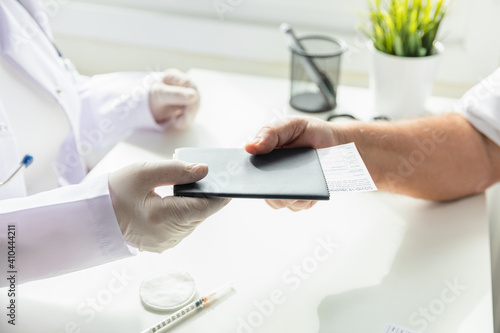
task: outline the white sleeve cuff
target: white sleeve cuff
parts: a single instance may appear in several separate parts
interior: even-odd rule
[[[462,97],[456,105],[455,110],[464,115],[475,128],[500,146],[500,69],[498,69],[472,88]]]
[[[123,72],[98,75],[85,79],[80,80],[79,86],[79,90],[82,102],[82,129],[90,129],[106,127],[102,132],[106,133],[105,141],[113,141],[121,138],[123,134],[136,129],[163,130],[164,126],[157,124],[150,110],[149,103],[149,93],[151,86],[157,79],[156,73],[132,72]]]
[[[96,233],[98,241],[103,253],[107,255],[110,260],[114,260],[136,254],[125,242],[115,215],[109,192],[108,181],[108,175],[104,175],[85,182],[88,187],[88,198],[99,198],[99,200],[88,200],[89,211],[92,219],[92,223]]]
[[[16,230],[17,265],[21,282],[50,277],[106,263],[115,260],[131,256],[132,252],[125,242],[117,222],[112,205],[108,187],[108,176],[104,175],[80,184],[63,187],[27,197],[3,200],[0,205],[0,226],[14,225]],[[0,245],[7,239],[6,227],[2,227],[0,231]],[[6,262],[0,261],[0,270],[4,268]],[[0,287],[4,284],[0,280]]]

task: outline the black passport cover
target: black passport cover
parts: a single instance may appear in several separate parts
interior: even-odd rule
[[[174,186],[174,195],[179,196],[204,197],[249,198],[303,200],[329,200],[329,192],[316,149],[308,148],[277,149],[268,154],[260,155],[250,155],[244,149],[228,148],[180,148],[175,151],[174,158],[180,160],[193,163],[206,163],[209,167],[209,174],[203,179],[194,183]]]

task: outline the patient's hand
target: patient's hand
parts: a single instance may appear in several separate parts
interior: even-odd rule
[[[325,121],[310,117],[292,117],[280,121],[274,124],[263,127],[256,136],[254,140],[245,146],[247,152],[255,155],[268,153],[277,148],[313,147],[314,148],[327,148],[339,144],[339,133],[335,131],[331,124]]]
[[[280,148],[311,147],[316,148],[324,148],[333,146],[339,143],[338,135],[329,123],[315,118],[307,117],[293,117],[262,128],[253,141],[247,144],[245,148],[247,152],[255,155],[268,153],[275,149]],[[277,200],[265,200],[273,209],[288,208],[293,211],[298,211],[311,208],[317,201]]]
[[[308,209],[315,205],[317,201],[313,201],[293,200],[265,200],[267,204],[271,207],[275,209],[287,208],[291,210],[296,212],[301,210]]]

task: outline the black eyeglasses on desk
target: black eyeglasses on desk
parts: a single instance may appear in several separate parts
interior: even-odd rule
[[[360,120],[360,119],[356,117],[351,114],[333,114],[329,116],[328,116],[326,120],[328,121],[332,121],[341,119],[345,119]],[[377,117],[373,117],[372,120],[377,121],[388,121],[392,120],[388,117],[386,116],[375,116]]]

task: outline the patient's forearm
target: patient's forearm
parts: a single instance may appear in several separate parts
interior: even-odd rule
[[[500,148],[494,143],[476,130],[463,116],[456,114],[435,115],[417,120],[387,122],[332,124],[332,128],[340,143],[355,142],[358,149],[379,189],[395,192],[432,200],[449,200],[481,192],[494,183],[500,180]]]

